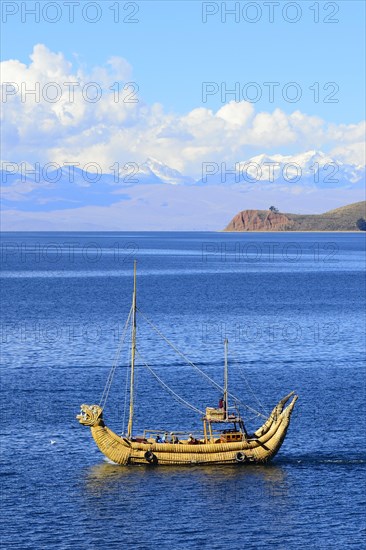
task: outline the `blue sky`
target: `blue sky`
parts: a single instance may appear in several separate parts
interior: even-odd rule
[[[229,90],[236,81],[243,85],[253,81],[262,86],[263,95],[256,105],[262,110],[271,109],[275,106],[268,101],[268,89],[263,86],[263,82],[281,82],[275,93],[275,105],[288,112],[298,108],[303,112],[319,116],[336,123],[356,123],[364,118],[365,79],[364,74],[364,20],[365,4],[361,1],[317,2],[298,1],[302,11],[300,20],[292,24],[283,20],[282,11],[287,2],[274,7],[274,23],[269,23],[269,7],[259,1],[262,12],[259,22],[246,23],[241,12],[239,23],[235,23],[234,16],[227,15],[226,23],[221,22],[221,12],[207,17],[207,24],[202,24],[202,2],[194,1],[138,2],[137,23],[113,23],[113,13],[109,8],[116,3],[108,0],[99,3],[103,15],[98,23],[84,22],[80,11],[85,1],[75,8],[75,23],[68,23],[68,9],[60,2],[61,20],[53,24],[42,19],[36,24],[32,15],[28,15],[25,23],[20,22],[20,13],[9,15],[3,27],[2,59],[18,59],[27,64],[34,45],[41,42],[54,52],[62,51],[67,59],[86,66],[103,65],[110,56],[122,56],[133,66],[133,78],[139,85],[141,98],[149,104],[156,102],[162,103],[167,111],[183,113],[202,105],[202,82],[225,82]],[[319,82],[321,87],[328,82],[335,82],[340,87],[335,96],[339,103],[314,102],[314,92],[308,89],[315,82]],[[282,100],[282,86],[291,81],[297,82],[303,92],[300,102],[293,104]],[[215,110],[222,104],[219,94],[209,97],[206,106]],[[120,17],[126,17],[134,8],[125,9],[128,2],[120,2]],[[319,23],[314,23],[315,13],[314,4],[319,4]],[[325,18],[339,19],[339,23],[324,23]],[[256,18],[254,11],[247,11],[248,19]],[[290,9],[287,13],[290,19],[295,17],[295,12]],[[226,2],[227,9],[232,8],[236,2]],[[239,2],[241,10],[249,2]],[[333,5],[340,8],[335,15]],[[50,9],[49,19],[56,13]],[[27,2],[29,9],[36,3]],[[325,91],[321,91],[320,99],[325,96]],[[91,7],[90,18],[95,17]]]

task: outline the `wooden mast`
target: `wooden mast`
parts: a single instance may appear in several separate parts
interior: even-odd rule
[[[136,260],[134,260],[134,286],[133,290],[132,311],[132,337],[131,360],[131,367],[130,390],[130,397],[129,418],[127,432],[127,437],[131,439],[132,433],[133,422],[134,404],[134,374],[135,364],[136,342]]]
[[[229,419],[228,418],[228,340],[226,337],[224,341],[225,355],[224,377],[224,396],[223,396],[225,415],[225,420]]]

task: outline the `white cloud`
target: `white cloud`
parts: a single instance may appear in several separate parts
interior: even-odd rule
[[[353,144],[336,147],[330,152],[331,156],[336,158],[345,163],[352,164],[360,167],[365,166],[366,162],[366,155],[365,142],[352,143]]]
[[[279,109],[275,109],[273,113],[260,113],[254,118],[253,125],[250,132],[250,143],[259,146],[262,144],[264,147],[273,145],[273,141],[276,140],[276,146],[280,146],[295,143],[297,139],[297,135],[295,131],[291,126],[291,119],[284,112]]]
[[[288,115],[280,109],[269,112],[256,112],[253,105],[244,101],[236,103],[232,101],[218,109],[216,113],[207,108],[199,107],[183,115],[165,112],[161,104],[145,105],[137,89],[122,90],[123,83],[133,81],[131,67],[124,58],[111,57],[103,67],[95,67],[90,70],[80,66],[76,67],[60,53],[51,52],[44,44],[35,45],[28,65],[12,59],[1,64],[3,82],[15,82],[20,90],[23,82],[30,90],[38,81],[42,92],[50,82],[57,82],[63,90],[62,96],[55,104],[40,97],[39,103],[29,94],[22,103],[20,93],[9,96],[3,106],[3,143],[4,155],[16,162],[26,159],[31,163],[75,161],[84,164],[91,161],[100,163],[104,170],[116,162],[123,163],[130,161],[142,162],[149,156],[157,158],[187,174],[196,177],[200,175],[202,162],[225,162],[232,165],[255,154],[291,154],[312,149],[321,149],[348,162],[364,163],[363,149],[364,123],[347,125],[327,123],[323,119],[296,111]],[[86,101],[81,88],[94,80],[103,89],[100,101],[93,103]],[[70,101],[65,82],[77,82],[81,85],[75,88],[74,100]],[[118,102],[109,88],[116,82],[120,83]],[[133,99],[139,102],[128,102],[128,96]]]
[[[216,117],[221,118],[227,122],[232,125],[236,125],[245,126],[249,122],[252,117],[254,113],[254,108],[252,104],[244,101],[237,103],[232,101],[225,105],[216,113]]]

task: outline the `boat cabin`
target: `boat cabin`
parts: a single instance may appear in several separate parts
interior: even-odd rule
[[[232,442],[241,441],[243,440],[243,434],[242,432],[235,429],[231,430],[224,430],[221,435],[220,438],[220,442],[224,443],[228,443]]]
[[[204,437],[205,441],[209,441],[217,443],[227,443],[245,440],[247,436],[243,421],[239,415],[234,413],[231,413],[224,408],[217,408],[207,407],[205,416],[203,418]],[[233,428],[226,428],[222,430],[214,429],[212,425],[216,424],[231,424]]]

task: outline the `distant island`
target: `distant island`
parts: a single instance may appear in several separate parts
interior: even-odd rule
[[[361,201],[320,214],[315,215],[311,214],[299,214],[281,213],[276,207],[272,206],[267,210],[244,210],[236,214],[224,230],[228,232],[273,231],[366,231],[366,201]]]

